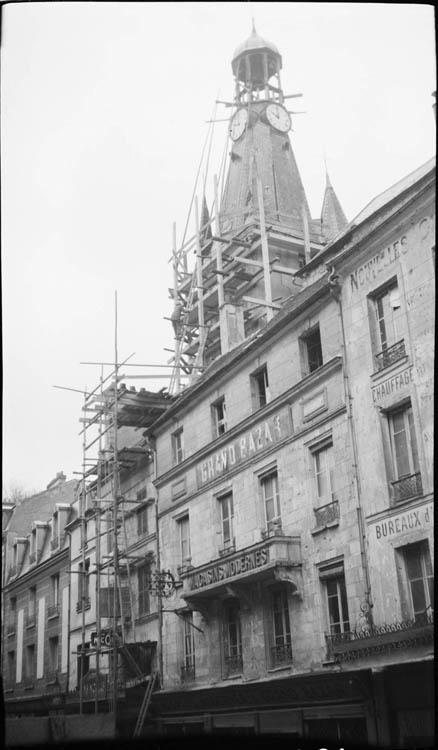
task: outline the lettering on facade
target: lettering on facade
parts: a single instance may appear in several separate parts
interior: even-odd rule
[[[236,465],[268,448],[286,436],[290,431],[290,423],[287,411],[286,410],[260,423],[233,442],[222,448],[202,463],[197,469],[198,488],[224,474]]]
[[[380,384],[376,386],[372,387],[373,402],[376,403],[383,397],[398,391],[408,385],[412,380],[413,367],[412,365]]]
[[[382,250],[376,255],[360,267],[350,274],[351,292],[355,291],[366,282],[369,282],[376,278],[383,270],[394,262],[400,257],[400,253],[404,254],[409,250],[408,236],[404,235],[391,245]]]
[[[430,505],[425,508],[421,508],[417,510],[413,510],[399,515],[391,519],[377,523],[375,528],[376,538],[379,539],[390,537],[419,527],[421,528],[430,524],[433,522],[433,506]]]
[[[235,577],[244,573],[265,566],[269,561],[269,549],[263,548],[241,555],[226,562],[215,565],[207,569],[192,576],[189,584],[190,590],[194,590]]]

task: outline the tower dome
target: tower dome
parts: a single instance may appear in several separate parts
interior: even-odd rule
[[[277,74],[281,68],[282,64],[281,56],[276,46],[259,35],[258,34],[253,23],[252,33],[247,39],[236,48],[232,60],[232,70],[237,80],[247,85],[251,84],[252,89],[262,89],[273,75]]]

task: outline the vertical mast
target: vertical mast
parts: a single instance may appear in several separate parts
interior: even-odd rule
[[[113,593],[113,698],[114,726],[116,732],[117,714],[117,662],[118,656],[117,633],[118,575],[117,520],[118,498],[118,446],[117,441],[118,419],[118,359],[117,336],[117,291],[115,291],[115,320],[114,343],[114,391],[113,414],[114,439],[113,442],[113,564],[114,570]]]

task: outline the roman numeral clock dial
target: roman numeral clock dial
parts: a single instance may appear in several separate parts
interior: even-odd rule
[[[291,127],[291,119],[288,112],[280,105],[272,103],[267,106],[265,111],[265,115],[268,122],[274,129],[284,133],[288,132]]]
[[[234,141],[236,141],[241,137],[245,130],[247,126],[248,118],[248,112],[246,108],[242,108],[237,110],[233,117],[232,117],[229,130],[231,139]]]

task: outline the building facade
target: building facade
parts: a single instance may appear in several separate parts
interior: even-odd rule
[[[163,566],[179,573],[175,594],[163,621],[163,689],[153,700],[165,734],[286,732],[292,736],[347,743],[407,746],[433,744],[432,656],[433,622],[432,524],[433,513],[431,398],[434,304],[434,164],[433,160],[375,199],[349,225],[328,179],[320,223],[311,219],[287,133],[290,126],[280,86],[269,83],[282,64],[277,49],[254,33],[232,58],[237,87],[236,110],[230,125],[232,147],[230,167],[219,219],[220,237],[206,235],[198,256],[197,297],[188,318],[199,323],[204,369],[150,429],[156,441],[159,532]],[[219,327],[208,315],[218,299]],[[240,273],[245,264],[260,267],[253,275]],[[185,348],[193,352],[193,333]]]
[[[3,588],[3,672],[5,707],[6,715],[32,714],[37,715],[45,714],[58,704],[59,696],[66,690],[69,661],[69,631],[70,621],[69,598],[69,550],[65,532],[74,499],[77,481],[69,480],[60,472],[45,491],[24,499],[12,509],[3,533],[5,582]]]

